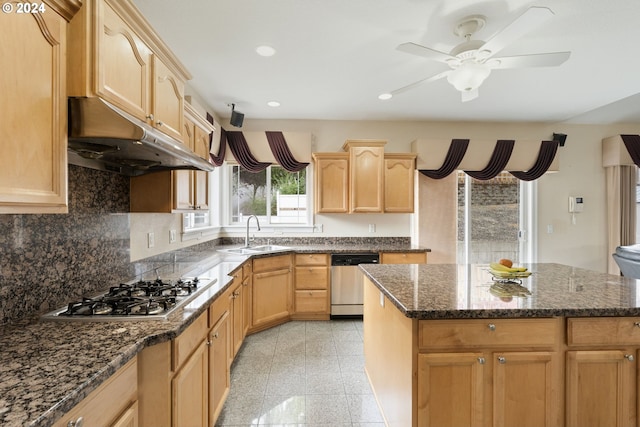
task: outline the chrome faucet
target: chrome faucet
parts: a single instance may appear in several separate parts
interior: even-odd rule
[[[257,216],[253,215],[252,215],[248,217],[247,222],[246,229],[245,246],[246,248],[250,247],[249,242],[250,242],[249,233],[249,223],[251,219],[251,218],[255,218],[257,225],[257,230],[260,231],[260,226],[259,221]]]

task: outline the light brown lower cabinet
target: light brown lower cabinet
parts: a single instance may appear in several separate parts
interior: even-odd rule
[[[262,330],[289,321],[292,310],[293,291],[292,286],[292,254],[253,259],[253,277],[251,289],[252,297],[252,323],[251,332]]]
[[[172,411],[172,426],[178,426],[205,427],[208,421],[208,380],[209,374],[208,353],[207,340],[202,340],[197,346],[189,358],[179,368],[171,381]]]
[[[328,320],[330,316],[330,255],[325,253],[312,253],[308,254],[296,254],[294,257],[295,262],[294,275],[294,312],[291,319],[300,320]]]
[[[134,358],[122,367],[118,371],[54,424],[53,427],[64,427],[77,425],[81,422],[86,426],[133,427],[138,427],[138,414],[137,359]]]
[[[380,252],[380,264],[427,264],[427,252]]]
[[[209,334],[210,349],[209,350],[209,425],[213,426],[221,412],[230,389],[229,348],[230,333],[229,312],[225,311],[215,324]]]

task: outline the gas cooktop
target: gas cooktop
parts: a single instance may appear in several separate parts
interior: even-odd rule
[[[43,316],[46,319],[69,320],[137,320],[164,319],[177,308],[182,306],[208,287],[215,283],[218,279],[195,278],[184,278],[174,281],[158,279],[151,281],[139,281],[112,287],[108,291],[92,297],[84,297],[78,300],[69,302],[67,307],[56,310]]]

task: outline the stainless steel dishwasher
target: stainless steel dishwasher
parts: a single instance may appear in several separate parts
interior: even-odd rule
[[[370,263],[374,264],[379,263],[379,255],[376,253],[350,253],[346,254],[333,254],[331,257],[331,317],[362,317],[363,313],[363,273],[358,267],[359,264]]]

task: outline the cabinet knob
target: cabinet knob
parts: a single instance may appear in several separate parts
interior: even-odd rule
[[[67,423],[67,427],[82,427],[84,422],[84,421],[83,417],[79,417],[75,420],[72,420]]]
[[[163,126],[163,122],[161,121],[157,121],[156,124],[158,126]]]
[[[483,364],[481,365],[485,364],[486,361],[484,357],[478,357],[477,359],[479,364]]]
[[[635,360],[634,356],[630,354],[626,354],[624,357],[630,362],[633,362]]]
[[[634,322],[634,326],[639,327],[640,327],[640,322]]]
[[[217,331],[214,335],[213,333],[213,338],[216,339],[219,337],[219,333]]]
[[[154,119],[154,115],[153,114],[149,114],[145,117],[149,120],[153,120]]]
[[[491,323],[487,325],[489,330],[491,331],[495,331],[496,329],[496,325]]]
[[[211,341],[209,339],[207,342],[206,340],[206,345],[209,346],[211,345]]]
[[[499,356],[497,359],[500,364],[505,364],[506,362],[506,358],[502,356]]]

